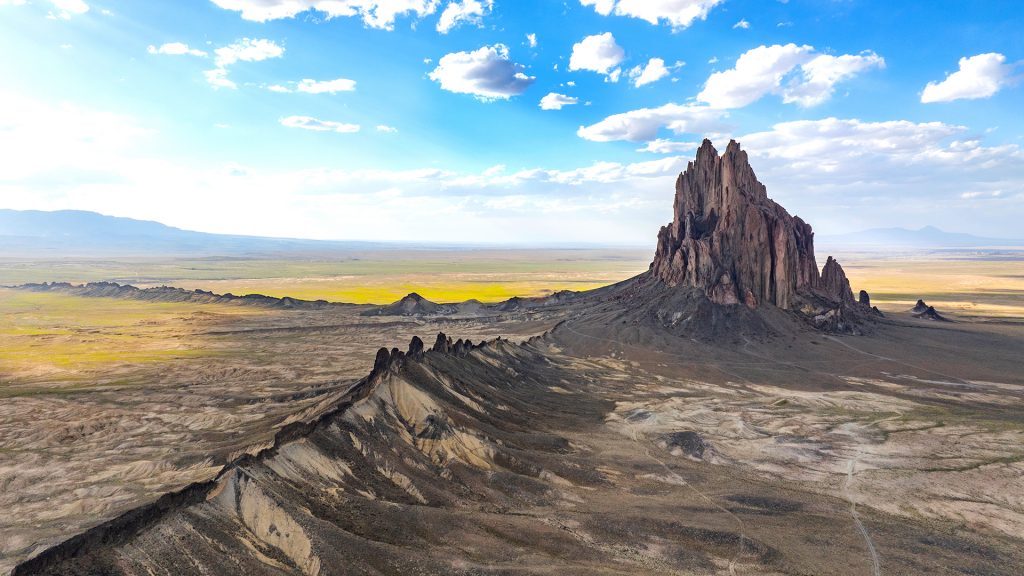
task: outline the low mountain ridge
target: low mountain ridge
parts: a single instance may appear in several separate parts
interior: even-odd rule
[[[996,238],[979,236],[971,234],[945,231],[933,226],[925,226],[918,229],[912,229],[899,227],[875,228],[841,235],[823,235],[819,238],[822,244],[842,249],[863,248],[887,249],[900,248],[935,249],[950,248],[1017,247],[1024,247],[1024,239]]]
[[[383,243],[352,241],[325,241],[206,233],[179,229],[153,221],[103,215],[94,212],[74,210],[45,211],[0,209],[0,250],[15,254],[53,254],[61,256],[95,254],[141,255],[164,254],[236,254],[371,249],[380,249],[389,245]]]

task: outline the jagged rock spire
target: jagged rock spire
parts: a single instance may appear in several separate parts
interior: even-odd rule
[[[659,231],[657,251],[651,266],[654,275],[671,286],[690,286],[703,289],[711,300],[720,304],[744,304],[753,308],[763,303],[785,308],[795,307],[798,291],[817,289],[820,279],[815,259],[812,227],[768,198],[765,186],[758,181],[745,153],[736,141],[731,141],[721,157],[708,139],[704,139],[695,158],[677,180],[673,221]]]

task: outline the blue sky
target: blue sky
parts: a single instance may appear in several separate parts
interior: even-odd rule
[[[739,139],[770,195],[826,235],[879,226],[938,227],[993,236],[1024,237],[1024,105],[1024,4],[1015,1],[639,0],[199,0],[128,2],[93,0],[0,0],[0,207],[27,209],[73,208],[147,219],[204,231],[318,238],[531,243],[584,242],[648,245],[670,215],[674,179],[705,135],[722,151],[729,138]]]

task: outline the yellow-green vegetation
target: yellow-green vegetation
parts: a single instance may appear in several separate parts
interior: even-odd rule
[[[1024,260],[1015,258],[987,259],[888,258],[882,259],[868,255],[847,255],[839,257],[855,291],[865,288],[870,294],[873,302],[883,309],[902,310],[912,307],[917,299],[922,299],[942,312],[954,313],[964,317],[993,318],[1024,318]]]
[[[76,283],[105,280],[141,286],[170,285],[191,289],[198,288],[239,295],[250,293],[345,302],[384,304],[394,302],[410,292],[417,292],[431,300],[449,302],[477,299],[486,302],[500,301],[515,296],[542,296],[558,290],[587,290],[623,280],[647,269],[651,257],[647,251],[611,250],[410,250],[356,253],[343,257],[296,256],[287,260],[236,258],[182,259],[64,260],[38,261],[0,260],[0,284],[14,285],[27,282],[66,281]]]
[[[0,377],[24,380],[40,380],[57,375],[72,379],[93,370],[117,366],[135,365],[209,354],[192,335],[200,322],[205,324],[216,318],[230,315],[267,313],[258,309],[231,306],[182,303],[163,303],[107,298],[86,298],[53,293],[36,293],[5,289],[0,289]]]
[[[427,274],[251,279],[205,281],[181,281],[180,285],[188,289],[201,288],[220,293],[230,292],[234,294],[258,293],[276,297],[289,296],[307,300],[323,299],[331,301],[361,304],[384,304],[394,302],[413,291],[435,302],[458,302],[474,299],[484,302],[499,302],[515,296],[527,297],[547,295],[560,290],[588,290],[610,284],[632,276],[630,272],[617,273],[599,272],[582,274],[562,273],[511,273],[505,272],[466,274],[438,272]]]

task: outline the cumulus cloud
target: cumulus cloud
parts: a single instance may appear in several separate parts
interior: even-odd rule
[[[583,6],[593,6],[598,13],[605,16],[613,14],[641,19],[656,25],[663,20],[676,29],[688,28],[696,19],[705,20],[710,10],[725,0],[579,0]]]
[[[305,116],[289,116],[280,119],[280,124],[287,127],[322,132],[355,133],[360,131],[360,126],[355,124],[350,124],[333,121],[321,120],[313,117]]]
[[[570,58],[569,71],[586,70],[605,75],[607,80],[614,82],[618,80],[621,70],[618,66],[625,58],[625,52],[617,43],[612,33],[608,32],[601,34],[588,36],[578,43],[574,44]]]
[[[965,190],[989,196],[1006,189],[1024,190],[1024,173],[1020,168],[1024,153],[1018,145],[986,146],[964,126],[935,122],[917,123],[903,120],[868,122],[856,119],[825,118],[820,120],[804,120],[778,123],[769,130],[737,137],[749,155],[761,179],[784,206],[800,201],[810,207],[809,221],[815,222],[816,229],[848,230],[880,225],[870,219],[892,219],[892,225],[919,225],[932,224],[962,230],[961,197]],[[1002,196],[1001,201],[1013,201],[1024,208],[1024,194]],[[990,221],[1007,219],[993,212],[985,216]],[[857,214],[865,220],[859,223],[850,221]]]
[[[228,78],[228,67],[240,61],[245,62],[256,62],[268,59],[281,57],[285,49],[271,40],[243,38],[231,44],[214,50],[214,57],[215,68],[204,72],[205,77],[210,85],[219,88],[237,89],[237,84]]]
[[[467,23],[480,24],[483,16],[493,8],[493,0],[463,0],[460,2],[456,1],[450,2],[441,14],[436,27],[437,31],[443,34],[447,34],[451,30],[463,23]]]
[[[482,100],[506,99],[523,93],[536,80],[524,73],[525,67],[510,60],[508,48],[503,43],[490,46],[485,46],[471,52],[459,52],[447,54],[441,58],[436,68],[429,74],[429,78],[439,83],[442,89],[457,93],[471,94]]]
[[[190,48],[187,44],[179,42],[173,42],[169,43],[165,43],[159,46],[151,45],[147,47],[148,54],[177,55],[189,55],[201,57],[206,57],[207,53],[201,50]]]
[[[733,29],[749,29],[750,27],[750,23],[744,19],[741,19],[741,20],[737,22],[733,25]]]
[[[801,106],[808,107],[822,103],[833,96],[835,84],[853,77],[866,70],[873,68],[885,68],[885,60],[873,52],[868,51],[857,55],[819,55],[800,66],[802,78],[785,87],[782,94],[784,103],[796,103]]]
[[[836,56],[816,54],[813,47],[808,45],[799,46],[791,43],[786,45],[759,46],[746,52],[739,57],[734,68],[711,74],[696,99],[718,108],[738,108],[751,104],[767,94],[781,94],[784,102],[808,106],[819,104],[830,98],[837,83],[850,78],[870,68],[884,68],[884,59],[873,52],[867,51],[857,55]]]
[[[396,18],[401,15],[410,14],[416,17],[423,17],[434,13],[439,5],[439,0],[211,0],[219,7],[230,10],[240,12],[243,19],[258,22],[289,18],[308,11],[314,11],[325,14],[329,18],[359,16],[368,27],[393,30]]]
[[[637,142],[654,140],[663,127],[677,134],[688,133],[703,133],[720,129],[720,121],[728,114],[721,110],[699,105],[689,104],[683,105],[670,103],[657,108],[644,108],[610,116],[595,124],[578,128],[577,135],[584,139],[599,142],[619,141],[623,140]]]
[[[526,35],[527,40],[528,44],[531,48],[536,48],[538,44],[537,37],[536,33],[531,33]]]
[[[977,99],[991,97],[1011,81],[1014,70],[1021,63],[1008,65],[1005,56],[999,53],[987,53],[969,57],[964,57],[959,60],[959,69],[938,82],[928,82],[921,95],[921,103],[947,102],[961,99]]]
[[[394,127],[387,125],[377,125],[375,129],[379,132],[390,133],[397,133],[398,129]]]
[[[541,98],[539,105],[542,110],[560,110],[567,105],[574,105],[578,103],[578,98],[552,92]]]
[[[677,62],[670,68],[665,66],[664,60],[660,58],[651,58],[645,66],[637,66],[631,69],[628,74],[635,87],[639,87],[656,82],[661,79],[667,76],[671,73],[671,69],[675,69],[683,66],[684,62]]]

